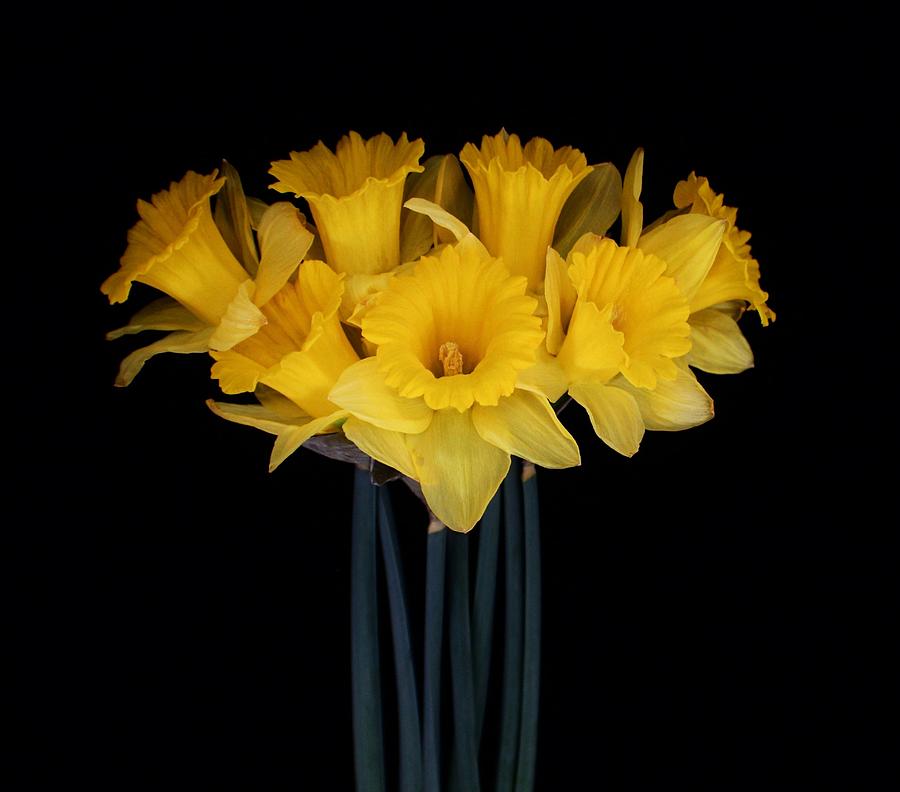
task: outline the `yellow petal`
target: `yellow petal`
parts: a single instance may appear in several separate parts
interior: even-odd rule
[[[255,334],[267,321],[265,316],[254,303],[251,296],[254,288],[253,282],[248,280],[241,284],[210,339],[209,345],[211,349],[221,351],[229,349]]]
[[[332,432],[336,431],[341,421],[345,420],[347,416],[345,412],[340,411],[318,418],[314,418],[301,426],[288,428],[277,434],[270,458],[269,467],[269,472],[274,471],[285,459],[296,451],[309,439],[314,435]]]
[[[417,473],[404,434],[377,427],[352,416],[342,426],[345,436],[367,455],[413,479],[417,479]]]
[[[215,361],[211,370],[211,377],[219,382],[219,386],[223,393],[230,395],[255,391],[260,380],[267,373],[268,367],[232,349],[224,351],[210,351],[211,355]]]
[[[145,363],[155,355],[168,352],[186,354],[207,352],[209,348],[209,342],[214,328],[206,328],[196,332],[174,332],[155,342],[131,353],[121,362],[115,385],[120,388],[129,385],[137,375]]]
[[[569,331],[557,357],[569,383],[587,380],[605,381],[616,375],[626,363],[627,358],[623,350],[624,335],[614,328],[611,320],[613,305],[606,305],[601,311],[594,302],[578,300],[569,325]]]
[[[501,399],[496,407],[474,406],[472,412],[472,422],[479,435],[486,441],[511,455],[515,455],[547,468],[565,468],[579,465],[581,460],[577,444],[570,434],[560,422],[547,400],[538,395],[517,389],[512,395]]]
[[[328,414],[336,409],[336,405],[328,399],[328,393],[345,369],[357,361],[358,357],[350,345],[335,315],[327,320],[316,314],[313,318],[313,327],[302,349],[287,354],[260,378],[260,382],[273,388],[289,398],[311,415],[319,417]]]
[[[429,507],[439,520],[453,530],[465,532],[471,530],[480,518],[509,470],[510,458],[508,454],[482,439],[473,425],[470,412],[461,413],[452,408],[437,411],[428,429],[417,435],[407,435],[406,441],[413,457],[418,479]]]
[[[553,246],[564,258],[578,239],[586,233],[605,234],[618,216],[620,209],[622,189],[622,179],[617,168],[610,163],[595,164],[592,171],[575,189],[565,203],[556,227]]]
[[[638,405],[634,397],[623,390],[613,386],[596,383],[585,382],[573,385],[568,392],[572,398],[586,409],[596,433],[608,446],[624,456],[631,457],[637,452],[644,433],[644,425]]]
[[[548,354],[544,347],[538,347],[535,364],[520,372],[516,381],[516,388],[539,394],[553,402],[557,401],[566,391],[569,381],[558,359]]]
[[[327,394],[345,368],[359,359],[343,331],[337,312],[343,289],[343,276],[335,273],[322,261],[306,261],[302,265],[295,281],[288,282],[262,309],[268,323],[232,350],[235,355],[214,353],[217,363],[213,368],[213,376],[221,381],[227,393],[254,389],[256,382],[262,383],[282,393],[310,415],[320,417],[332,413],[337,407],[327,400]]]
[[[253,225],[250,212],[238,172],[231,164],[223,160],[222,165],[222,175],[225,179],[225,185],[217,197],[214,215],[216,225],[232,253],[250,275],[255,277],[259,264],[258,256],[251,229]]]
[[[404,202],[404,207],[415,213],[429,217],[435,225],[448,230],[456,241],[460,241],[471,232],[464,223],[438,204],[422,198],[414,197]]]
[[[437,181],[435,187],[435,203],[445,208],[450,214],[459,219],[466,225],[471,225],[473,219],[474,201],[474,194],[466,182],[458,159],[453,154],[443,156],[437,176]],[[448,243],[452,241],[451,237],[440,227],[435,227],[435,244]]]
[[[429,158],[424,164],[424,171],[420,174],[409,174],[403,200],[423,199],[445,209],[450,215],[466,224],[471,221],[474,197],[463,176],[458,160],[452,155],[440,155]],[[401,260],[405,262],[417,259],[435,245],[453,242],[455,236],[444,228],[431,222],[428,215],[405,208],[401,218]]]
[[[577,239],[569,253],[568,261],[571,262],[573,254],[578,253],[586,255],[599,245],[605,237],[604,236],[588,232]]]
[[[640,236],[643,225],[643,204],[639,201],[642,188],[642,179],[644,152],[642,148],[638,148],[632,157],[626,170],[622,193],[622,232],[621,239],[623,245],[631,247],[636,245]]]
[[[310,417],[297,405],[289,399],[268,386],[263,385],[259,385],[254,392],[255,396],[264,407],[286,419],[291,419],[308,418]]]
[[[753,366],[753,354],[749,344],[741,332],[735,320],[723,312],[713,309],[707,309],[691,315],[690,320],[692,336],[692,349],[688,356],[688,363],[704,371],[717,374],[739,373]]]
[[[346,276],[345,281],[345,286],[340,309],[341,318],[345,323],[362,328],[362,320],[368,311],[375,303],[378,295],[386,289],[392,277],[397,274],[397,270],[375,275],[368,275],[359,273]]]
[[[375,358],[365,358],[345,369],[328,395],[329,400],[359,418],[383,429],[415,434],[424,431],[431,421],[433,413],[421,397],[407,398],[400,396],[396,390],[386,385]]]
[[[135,314],[126,326],[109,332],[106,336],[106,340],[114,340],[123,336],[149,330],[164,331],[199,331],[206,327],[205,323],[185,308],[169,297],[164,297],[153,301]]]
[[[285,202],[277,202],[268,208],[261,219],[258,233],[262,255],[256,279],[255,304],[261,306],[268,302],[287,282],[311,247],[314,237],[306,227],[302,215],[292,204]]]
[[[232,422],[256,428],[277,436],[270,460],[269,471],[271,472],[313,435],[336,429],[336,425],[348,416],[342,410],[316,419],[287,419],[263,406],[232,404],[207,400],[206,404],[216,415]]]
[[[652,391],[634,387],[624,379],[617,379],[616,386],[624,389],[634,397],[640,409],[642,418],[647,429],[659,431],[676,431],[694,427],[706,422],[714,416],[713,401],[686,365],[680,364],[676,366],[678,374],[675,379],[670,381],[660,380],[656,388]]]
[[[725,221],[698,214],[689,214],[675,217],[641,237],[637,245],[643,252],[654,254],[667,263],[666,274],[674,279],[682,294],[690,302],[709,272],[718,252],[726,227]]]
[[[575,288],[568,276],[568,266],[555,249],[549,248],[547,252],[544,288],[547,310],[546,348],[552,354],[558,354],[573,312],[577,296]]]
[[[618,246],[610,239],[604,238],[585,254],[571,252],[569,274],[579,296],[579,303],[591,302],[604,311],[612,305],[611,320],[614,328],[623,334],[623,348],[626,358],[621,371],[635,386],[653,388],[658,378],[671,379],[677,376],[673,360],[686,354],[690,348],[689,308],[686,301],[672,278],[664,275],[666,264],[660,259],[639,249]],[[586,333],[579,343],[579,347],[587,346],[592,342]],[[570,345],[568,339],[562,350]]]

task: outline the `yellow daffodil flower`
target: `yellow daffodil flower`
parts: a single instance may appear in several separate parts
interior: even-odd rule
[[[359,360],[341,326],[338,312],[343,291],[343,274],[338,275],[322,261],[303,261],[295,282],[287,284],[262,308],[268,322],[255,334],[226,352],[211,352],[216,361],[211,372],[225,394],[260,391],[267,398],[262,406],[236,405],[210,401],[209,406],[221,417],[275,434],[277,438],[270,464],[271,471],[312,435],[333,430],[348,414],[328,399],[328,393],[345,369]],[[284,397],[279,399],[267,390],[258,388],[260,384]]]
[[[227,180],[214,171],[210,176],[189,172],[183,179],[153,196],[150,203],[138,201],[139,222],[129,231],[127,248],[118,269],[100,287],[113,303],[126,301],[134,282],[145,283],[169,295],[139,312],[127,326],[109,334],[109,339],[146,330],[174,331],[160,340],[129,355],[121,365],[117,385],[128,385],[151,356],[163,352],[191,353],[228,350],[256,333],[268,320],[261,309],[289,279],[314,240],[297,208],[285,203],[277,203],[261,212],[258,230],[260,253],[254,247],[247,216],[242,226],[241,248],[231,235],[242,261],[238,259],[213,219],[209,198],[221,191]],[[238,181],[227,203],[233,209],[238,203],[249,216]]]
[[[675,278],[667,275],[667,264],[660,256],[589,234],[578,241],[565,261],[552,249],[548,252],[545,284],[548,310],[547,345],[561,374],[556,388],[547,394],[554,400],[565,391],[587,410],[597,435],[617,452],[630,456],[637,451],[645,429],[681,429],[696,425],[712,417],[712,402],[686,367],[677,363],[691,348],[688,303]]]
[[[722,247],[700,288],[692,305],[694,311],[702,310],[711,306],[735,300],[745,300],[759,315],[764,326],[776,316],[766,304],[769,295],[760,288],[760,264],[752,257],[749,242],[751,234],[738,228],[736,222],[738,209],[724,205],[724,196],[713,191],[705,177],[698,178],[693,171],[687,179],[679,182],[674,191],[674,205],[680,209],[688,208],[690,213],[723,219],[727,225]]]
[[[534,364],[543,336],[540,319],[534,314],[538,302],[526,294],[526,278],[511,276],[502,261],[488,255],[470,235],[467,243],[444,247],[438,256],[425,256],[410,274],[394,278],[361,323],[364,337],[378,348],[376,355],[353,364],[345,370],[327,398],[352,415],[343,426],[344,434],[364,452],[419,482],[431,511],[453,530],[468,531],[474,526],[507,473],[512,453],[546,467],[569,467],[581,462],[576,443],[558,420],[544,395],[519,387],[518,375]]]
[[[396,144],[385,133],[365,140],[354,131],[340,140],[334,153],[321,142],[307,152],[291,152],[290,159],[273,162],[270,171],[278,180],[271,188],[308,200],[317,230],[321,237],[327,262],[335,271],[351,274],[377,275],[388,272],[400,264],[400,225],[405,181],[409,173],[423,171],[419,161],[424,151],[424,142],[420,139],[410,142],[404,132]]]
[[[705,178],[697,178],[694,173],[676,186],[674,200],[677,210],[669,213],[646,229],[642,229],[643,209],[640,200],[643,153],[639,148],[626,171],[622,202],[623,238],[643,249],[655,250],[662,245],[671,250],[681,242],[683,249],[692,252],[705,235],[705,254],[714,249],[714,254],[706,268],[692,267],[692,282],[679,284],[690,301],[693,348],[687,359],[691,366],[713,373],[737,373],[754,365],[752,351],[736,323],[747,304],[757,310],[764,326],[776,317],[766,304],[768,296],[759,286],[760,272],[758,262],[750,256],[749,234],[735,226],[737,210],[724,205],[723,197],[713,192]],[[711,221],[716,221],[722,231],[718,232]],[[720,234],[721,242],[716,244],[715,234]],[[677,275],[670,266],[669,274]]]
[[[492,137],[484,136],[479,150],[470,142],[462,150],[460,158],[470,174],[475,190],[479,237],[492,255],[502,257],[512,274],[526,276],[530,290],[538,291],[543,278],[546,253],[553,240],[555,228],[566,200],[580,183],[592,170],[581,151],[570,147],[554,150],[551,144],[543,138],[533,138],[523,147],[518,136],[502,132]]]

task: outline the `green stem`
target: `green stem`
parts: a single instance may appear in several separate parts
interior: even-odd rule
[[[352,703],[354,750],[357,792],[385,792],[385,772],[383,750],[381,690],[378,637],[377,566],[376,543],[376,493],[367,470],[355,468],[352,527],[351,568],[351,625]]]
[[[480,745],[486,706],[492,645],[500,525],[500,492],[489,503],[478,530],[478,552],[472,626],[473,646],[473,670],[475,697],[476,743]]]
[[[422,788],[422,761],[419,711],[408,612],[404,587],[396,525],[387,485],[378,488],[379,524],[391,619],[397,688],[399,727],[399,792],[419,792]]]
[[[522,494],[521,465],[518,459],[514,457],[508,474],[503,483],[505,549],[505,646],[503,676],[501,725],[496,792],[512,792],[516,774],[520,727],[522,682],[523,583],[522,576]]]
[[[478,754],[475,731],[475,722],[470,621],[468,554],[469,536],[456,533],[448,538],[450,545],[450,651],[454,713],[454,761],[451,773],[451,788],[464,792],[479,792]]]
[[[424,792],[441,792],[440,742],[441,663],[443,628],[446,543],[448,530],[436,520],[431,520],[427,541],[424,650],[423,699],[423,746]]]
[[[521,725],[516,782],[516,792],[532,792],[534,785],[539,709],[541,642],[541,576],[539,507],[536,468],[530,463],[525,463],[523,467],[522,480],[524,507],[524,548],[525,582],[524,636]]]

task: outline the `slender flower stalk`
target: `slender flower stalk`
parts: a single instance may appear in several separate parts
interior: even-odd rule
[[[355,472],[351,564],[351,645],[354,754],[357,792],[385,792],[385,777],[378,628],[376,504],[375,487],[370,483],[368,471],[357,468]]]
[[[511,473],[504,482],[503,492],[504,508],[504,532],[505,612],[504,651],[501,711],[500,740],[496,781],[496,792],[513,792],[517,770],[521,723],[524,608],[522,496],[521,466],[518,460],[514,460]]]
[[[449,537],[450,635],[450,652],[453,700],[454,746],[450,789],[454,792],[477,792],[480,788],[478,764],[478,747],[475,721],[470,613],[469,598],[469,561],[468,552],[470,537],[457,533]]]
[[[378,492],[378,521],[385,568],[393,638],[399,722],[399,764],[400,768],[398,785],[400,792],[420,792],[423,784],[420,719],[409,620],[395,519],[387,487],[379,487]]]
[[[500,530],[501,494],[497,493],[490,502],[481,521],[478,534],[478,555],[472,620],[473,666],[473,684],[475,695],[476,739],[480,745],[486,708],[493,636],[494,616]]]
[[[443,643],[445,571],[446,563],[446,548],[448,531],[437,519],[432,519],[429,525],[427,541],[426,566],[425,637],[423,682],[423,746],[424,792],[441,792],[441,732],[440,728],[441,678],[441,663]]]
[[[541,564],[539,507],[536,469],[529,462],[522,466],[524,545],[525,600],[524,605],[524,644],[521,717],[521,726],[516,777],[516,792],[533,792],[536,763],[540,688],[541,634]]]

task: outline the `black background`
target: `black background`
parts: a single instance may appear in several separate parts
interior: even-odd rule
[[[544,576],[544,646],[538,789],[727,789],[886,788],[898,738],[896,703],[890,696],[896,645],[896,507],[884,494],[895,485],[891,386],[890,280],[897,249],[881,242],[897,190],[878,191],[897,176],[890,124],[876,116],[890,59],[876,38],[833,19],[706,31],[690,26],[650,39],[643,20],[563,17],[551,25],[487,27],[481,18],[408,19],[414,29],[402,34],[385,15],[353,20],[349,9],[314,16],[306,9],[243,30],[171,20],[114,20],[114,36],[84,17],[65,19],[28,44],[8,72],[20,139],[11,164],[20,177],[7,229],[13,245],[5,282],[16,325],[8,329],[10,424],[18,464],[11,479],[15,573],[9,599],[14,770],[22,788],[78,779],[96,788],[351,789],[349,594],[350,468],[302,450],[271,475],[266,472],[271,437],[217,420],[203,404],[216,391],[202,356],[156,357],[127,390],[111,387],[118,363],[140,340],[104,341],[150,294],[138,289],[127,306],[107,307],[98,286],[118,265],[135,204],[192,169],[207,173],[225,157],[240,170],[247,192],[267,198],[268,162],[355,130],[425,137],[426,155],[451,151],[500,128],[579,147],[591,162],[612,161],[623,171],[635,146],[645,147],[644,215],[652,219],[670,206],[672,188],[693,169],[709,178],[749,231],[778,322],[765,330],[748,314],[741,323],[756,353],[756,368],[736,377],[701,377],[716,402],[716,420],[686,433],[649,433],[634,460],[620,459],[599,442],[579,409],[563,415],[582,448],[582,468],[540,472]],[[421,595],[425,515],[407,492],[397,489],[412,599]]]

